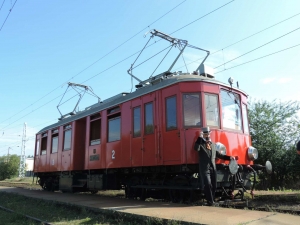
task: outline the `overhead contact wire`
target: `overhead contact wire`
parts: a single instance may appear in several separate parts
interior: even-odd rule
[[[155,23],[161,19],[174,10],[186,1],[187,0],[185,0],[180,3],[164,14],[146,27],[141,30],[118,46],[103,56],[81,71],[74,76],[73,76],[61,85],[51,91],[30,105],[19,112],[15,114],[9,118],[1,122],[2,123],[19,114],[41,100],[55,91],[63,85],[65,84],[88,69],[107,56],[122,46],[129,41],[135,37],[144,30],[148,28]],[[115,64],[118,65],[119,63]],[[131,54],[130,58],[132,56]]]
[[[253,62],[267,57],[272,55],[277,54],[284,51],[300,46],[300,44],[299,44],[292,46],[275,52],[274,52],[258,58],[248,61],[244,63],[242,63],[238,65],[222,70],[215,73],[216,74],[222,72],[226,70],[232,69],[236,67],[237,67]]]
[[[292,33],[300,29],[300,27],[297,28],[274,39],[260,46],[245,53],[239,56],[224,63],[216,67],[213,68],[215,69],[226,64],[235,60],[254,51],[271,43]]]
[[[8,14],[3,23],[0,29],[0,31],[1,31],[7,20],[15,5],[18,0],[16,0],[13,5],[11,9],[10,9]],[[2,8],[2,7],[1,6],[1,8]]]

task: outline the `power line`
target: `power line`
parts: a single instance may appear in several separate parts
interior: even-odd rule
[[[0,30],[1,31],[9,16],[15,5],[18,0],[16,0],[13,5],[11,9],[10,9],[8,14],[1,27]],[[3,1],[3,3],[4,3],[4,2]],[[2,3],[2,5],[3,5],[3,4]],[[2,6],[1,7],[2,9]]]
[[[57,87],[30,105],[26,107],[22,110],[13,115],[9,118],[1,122],[2,123],[17,115],[21,113],[33,105],[46,97],[58,89],[69,81],[82,73],[94,65],[101,60],[106,57],[113,52],[135,37],[140,33],[161,19],[174,10],[186,1],[187,0],[185,0],[180,3],[164,14],[146,27],[142,29],[131,37],[125,41],[109,52],[91,64],[87,67],[82,70],[78,73],[66,81],[61,85]]]
[[[171,33],[170,34],[176,33],[178,31],[192,24],[201,19],[202,19],[207,16],[215,12],[216,11],[217,11],[222,8],[233,2],[235,0],[231,0],[233,1],[228,2],[212,11],[211,11],[208,13],[189,23],[182,27],[178,29]]]
[[[5,2],[5,0],[3,0],[0,10],[0,12]]]
[[[292,33],[300,29],[300,27],[297,28],[274,39],[260,46],[245,53],[241,55],[226,62],[216,67],[213,68],[215,69],[226,64],[235,60],[254,51],[271,43],[283,37],[287,36],[287,35]]]
[[[300,13],[298,13],[294,15],[277,23],[274,24],[264,29],[257,32],[242,39],[219,50],[212,53],[211,55],[216,53],[225,49],[241,42],[247,39],[256,35],[273,27],[280,24],[297,16],[300,15]]]
[[[300,13],[298,13],[294,15],[272,25],[257,32],[248,36],[237,41],[212,53],[209,55],[212,55],[221,51],[222,51],[227,48],[237,44],[254,36],[273,27],[278,25],[291,19],[299,15],[300,15]],[[203,59],[204,58],[200,58],[198,59],[193,61],[187,64],[188,65],[189,65]],[[181,68],[185,66],[180,66],[182,67],[178,67],[176,70]]]
[[[300,44],[299,44],[292,46],[275,52],[274,52],[258,58],[254,59],[238,65],[222,70],[215,73],[216,74],[222,72],[226,70],[229,70],[234,68],[237,67],[253,62],[267,57],[281,52],[294,48],[298,46],[300,46]]]
[[[116,63],[97,74],[82,82],[83,83],[84,83],[103,73],[112,68],[116,66],[126,60],[130,58],[140,52],[140,50],[127,57]],[[225,4],[224,4],[216,9],[215,9],[208,13],[203,16],[202,16],[195,20],[180,28],[171,33],[172,34],[186,27],[203,18],[231,3],[235,0],[233,0],[229,2]],[[12,124],[18,121],[48,104],[54,100],[61,96],[62,95],[60,95],[55,98],[49,101],[43,105],[30,112],[18,119],[12,122],[8,125],[2,128],[2,130],[8,127]],[[42,99],[47,96],[54,91],[60,87],[57,87],[52,91],[41,98],[34,103],[27,107],[23,110],[14,115],[14,116],[20,113],[34,104]],[[81,73],[88,68],[93,65],[104,57],[104,56],[95,62],[85,69],[83,70],[79,73],[71,78],[72,79]],[[170,12],[183,3],[184,2],[182,2],[164,15],[168,14]],[[149,47],[153,45],[154,44],[150,45],[149,46]],[[109,53],[105,55],[106,57]],[[159,19],[163,17],[163,16],[159,18]],[[157,20],[155,22],[159,20],[157,18]],[[124,43],[125,44],[127,41],[124,42]],[[121,43],[120,47],[122,45]],[[65,81],[64,85],[66,83]]]

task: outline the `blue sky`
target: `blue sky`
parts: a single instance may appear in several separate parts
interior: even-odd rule
[[[186,40],[192,45],[208,50],[212,53],[206,61],[206,66],[217,67],[215,77],[225,83],[230,76],[253,99],[288,101],[300,100],[300,90],[297,85],[299,80],[300,62],[300,35],[300,2],[296,0],[251,0],[219,1],[197,0],[175,0],[171,1],[151,0],[74,1],[68,0],[62,1],[54,0],[50,1],[18,0],[8,17],[7,16],[15,1],[0,1],[0,53],[0,155],[7,154],[7,149],[11,147],[10,153],[20,154],[20,150],[24,122],[27,123],[26,155],[33,155],[35,133],[44,127],[55,122],[60,115],[56,107],[67,87],[66,82],[73,82],[90,86],[102,100],[122,92],[131,92],[131,80],[127,72],[137,55],[129,57],[143,48],[149,38],[149,33],[144,39],[144,34],[153,28],[177,38]],[[190,73],[196,69],[199,63],[190,63],[205,56],[202,51],[186,51],[184,56]],[[156,65],[155,59],[134,70],[134,74],[142,80],[148,79]],[[143,57],[159,51],[166,47],[167,43],[155,38],[151,42],[151,47],[147,48]],[[97,102],[96,98],[86,95],[79,106],[80,110]],[[77,99],[74,98],[60,108],[63,114],[72,110]],[[289,48],[293,48],[246,64],[246,62]],[[158,72],[166,70],[171,59],[168,58]],[[180,60],[173,70],[185,70]],[[72,96],[76,93],[69,91],[67,98]],[[255,36],[248,37],[258,32]]]

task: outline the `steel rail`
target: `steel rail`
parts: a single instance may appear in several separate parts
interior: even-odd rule
[[[0,209],[3,209],[1,210],[6,211],[10,213],[14,213],[25,217],[29,219],[33,220],[37,222],[39,222],[44,225],[52,225],[52,224],[42,220],[35,217],[34,217],[27,215],[19,213],[5,207],[1,206],[0,205]]]

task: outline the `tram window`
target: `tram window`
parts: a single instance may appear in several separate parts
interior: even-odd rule
[[[47,133],[45,133],[42,135],[41,148],[41,155],[45,155],[47,151]]]
[[[72,130],[70,129],[66,130],[64,132],[64,151],[72,149],[71,148],[71,142]]]
[[[57,133],[54,135],[52,135],[52,140],[51,153],[56,153],[58,150],[58,134]]]
[[[242,106],[243,121],[244,133],[249,134],[249,125],[248,118],[247,107],[244,103]]]
[[[213,94],[205,94],[205,106],[206,120],[207,126],[212,126],[219,127],[219,109],[218,96]]]
[[[99,119],[95,120],[90,122],[90,145],[97,145],[101,143],[101,138],[100,140],[101,132],[101,120]]]
[[[166,98],[166,129],[168,130],[172,130],[177,129],[177,118],[176,101],[176,96],[174,96],[172,97]]]
[[[240,99],[239,95],[229,91],[221,90],[221,95],[222,113],[223,127],[225,128],[237,130],[241,130],[241,108]]]
[[[145,129],[144,133],[147,134],[152,134],[154,131],[153,113],[153,103],[148,103],[146,104],[145,105],[145,126],[144,130]]]
[[[118,115],[117,117],[109,118],[108,123],[108,142],[111,142],[120,140],[121,128],[121,121],[120,114],[116,114]]]
[[[140,137],[141,135],[141,108],[139,107],[135,107],[133,110],[133,137]]]
[[[184,126],[186,127],[197,126],[201,126],[200,109],[200,94],[183,94],[183,103],[184,121]]]
[[[36,145],[36,155],[39,155],[40,141],[41,140],[37,140]]]

